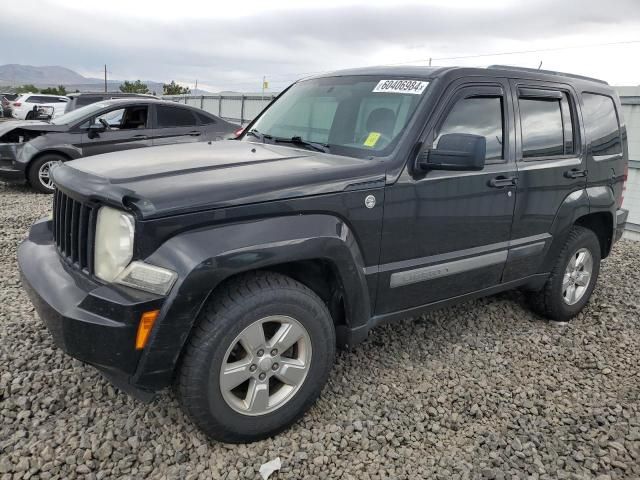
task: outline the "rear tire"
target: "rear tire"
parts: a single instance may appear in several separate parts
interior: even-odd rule
[[[196,425],[210,437],[223,442],[240,443],[255,441],[277,434],[296,422],[315,402],[328,378],[335,356],[335,333],[332,319],[324,303],[314,292],[300,283],[284,275],[268,272],[256,272],[235,278],[216,293],[203,310],[187,344],[176,380],[177,394],[184,410]],[[287,345],[299,337],[291,347]]]
[[[561,322],[567,322],[581,311],[588,302],[597,282],[601,258],[601,252],[599,240],[593,231],[579,226],[573,226],[562,250],[545,285],[540,291],[528,293],[529,302],[533,309],[542,315],[554,321]]]
[[[25,117],[25,120],[32,120],[34,119],[34,115],[33,112],[30,111],[29,113],[28,111]]]
[[[29,166],[27,178],[31,187],[41,193],[53,193],[54,189],[49,170],[54,163],[62,162],[67,159],[58,154],[45,154],[33,161]]]

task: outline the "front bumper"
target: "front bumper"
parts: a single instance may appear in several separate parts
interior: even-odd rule
[[[32,226],[28,238],[19,247],[18,260],[24,286],[38,313],[50,332],[56,345],[70,355],[99,369],[106,377],[123,390],[143,400],[149,400],[149,392],[132,383],[131,379],[136,370],[141,352],[135,349],[135,339],[139,320],[143,312],[160,308],[165,298],[126,287],[102,285],[66,263],[58,254],[52,239],[51,220],[41,220]]]
[[[16,163],[22,144],[9,143],[5,144],[0,143],[0,180],[16,182],[17,181],[26,181],[25,175],[23,170],[17,167]]]
[[[626,224],[628,216],[628,210],[622,209],[618,209],[616,213],[616,228],[614,238],[614,242],[617,242],[622,236],[626,227]]]

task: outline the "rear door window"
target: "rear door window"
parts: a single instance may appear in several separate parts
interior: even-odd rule
[[[157,124],[158,128],[183,127],[195,126],[197,122],[194,114],[189,110],[185,108],[174,107],[170,106],[160,105],[156,106],[157,118]]]
[[[612,98],[604,95],[588,93],[583,93],[584,112],[583,110],[587,138],[591,143],[591,151],[593,156],[605,155],[609,155],[622,153],[622,148],[619,125],[615,105]]]
[[[522,155],[523,159],[530,159],[569,155],[575,153],[575,134],[569,98],[566,92],[526,89],[532,97],[519,97],[519,103],[520,119],[521,123]]]

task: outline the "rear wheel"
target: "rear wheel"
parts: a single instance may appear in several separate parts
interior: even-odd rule
[[[25,117],[25,120],[33,120],[34,118],[34,113],[31,111],[27,112],[27,113]]]
[[[42,193],[53,193],[54,189],[54,185],[50,173],[51,166],[58,163],[62,162],[66,159],[60,155],[52,154],[46,154],[36,159],[30,164],[28,172],[28,180],[31,186],[36,190]]]
[[[233,443],[255,441],[275,434],[285,429],[302,416],[318,397],[329,375],[335,352],[335,335],[333,322],[324,303],[314,292],[291,278],[276,273],[259,272],[237,278],[221,289],[204,309],[187,346],[177,379],[177,391],[183,408],[191,418],[207,435],[217,440]]]
[[[535,310],[554,321],[566,322],[579,313],[588,302],[593,291],[598,277],[601,257],[600,243],[594,232],[583,227],[575,226],[570,231],[569,236],[543,289],[537,292],[529,293],[531,303]]]

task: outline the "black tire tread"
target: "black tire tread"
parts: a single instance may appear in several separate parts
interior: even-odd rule
[[[528,300],[531,307],[535,312],[552,320],[559,321],[566,321],[564,313],[559,310],[553,296],[553,289],[557,280],[562,281],[564,274],[566,259],[572,245],[582,237],[587,236],[593,236],[598,240],[592,230],[574,224],[570,231],[563,247],[559,254],[549,277],[541,290],[527,293]]]
[[[69,159],[65,156],[54,153],[46,153],[36,158],[29,163],[26,176],[29,183],[32,188],[40,193],[50,194],[54,191],[43,188],[40,183],[37,172],[41,163],[52,160],[56,160],[65,161]]]
[[[175,388],[179,402],[186,414],[210,436],[231,443],[240,443],[259,439],[252,432],[248,435],[237,433],[223,432],[220,427],[208,414],[207,410],[195,405],[203,405],[204,389],[197,387],[195,370],[200,366],[200,357],[206,354],[208,341],[218,335],[227,325],[219,319],[231,315],[232,310],[241,304],[245,298],[271,291],[293,290],[307,295],[322,309],[327,318],[332,318],[324,303],[312,290],[294,279],[278,273],[266,271],[255,271],[250,273],[237,276],[215,291],[213,296],[203,308],[187,342],[176,379]],[[308,399],[293,421],[259,438],[268,438],[288,428],[290,424],[298,420],[316,400],[317,396]],[[325,385],[329,375],[327,370],[325,378],[318,378],[313,381]]]

